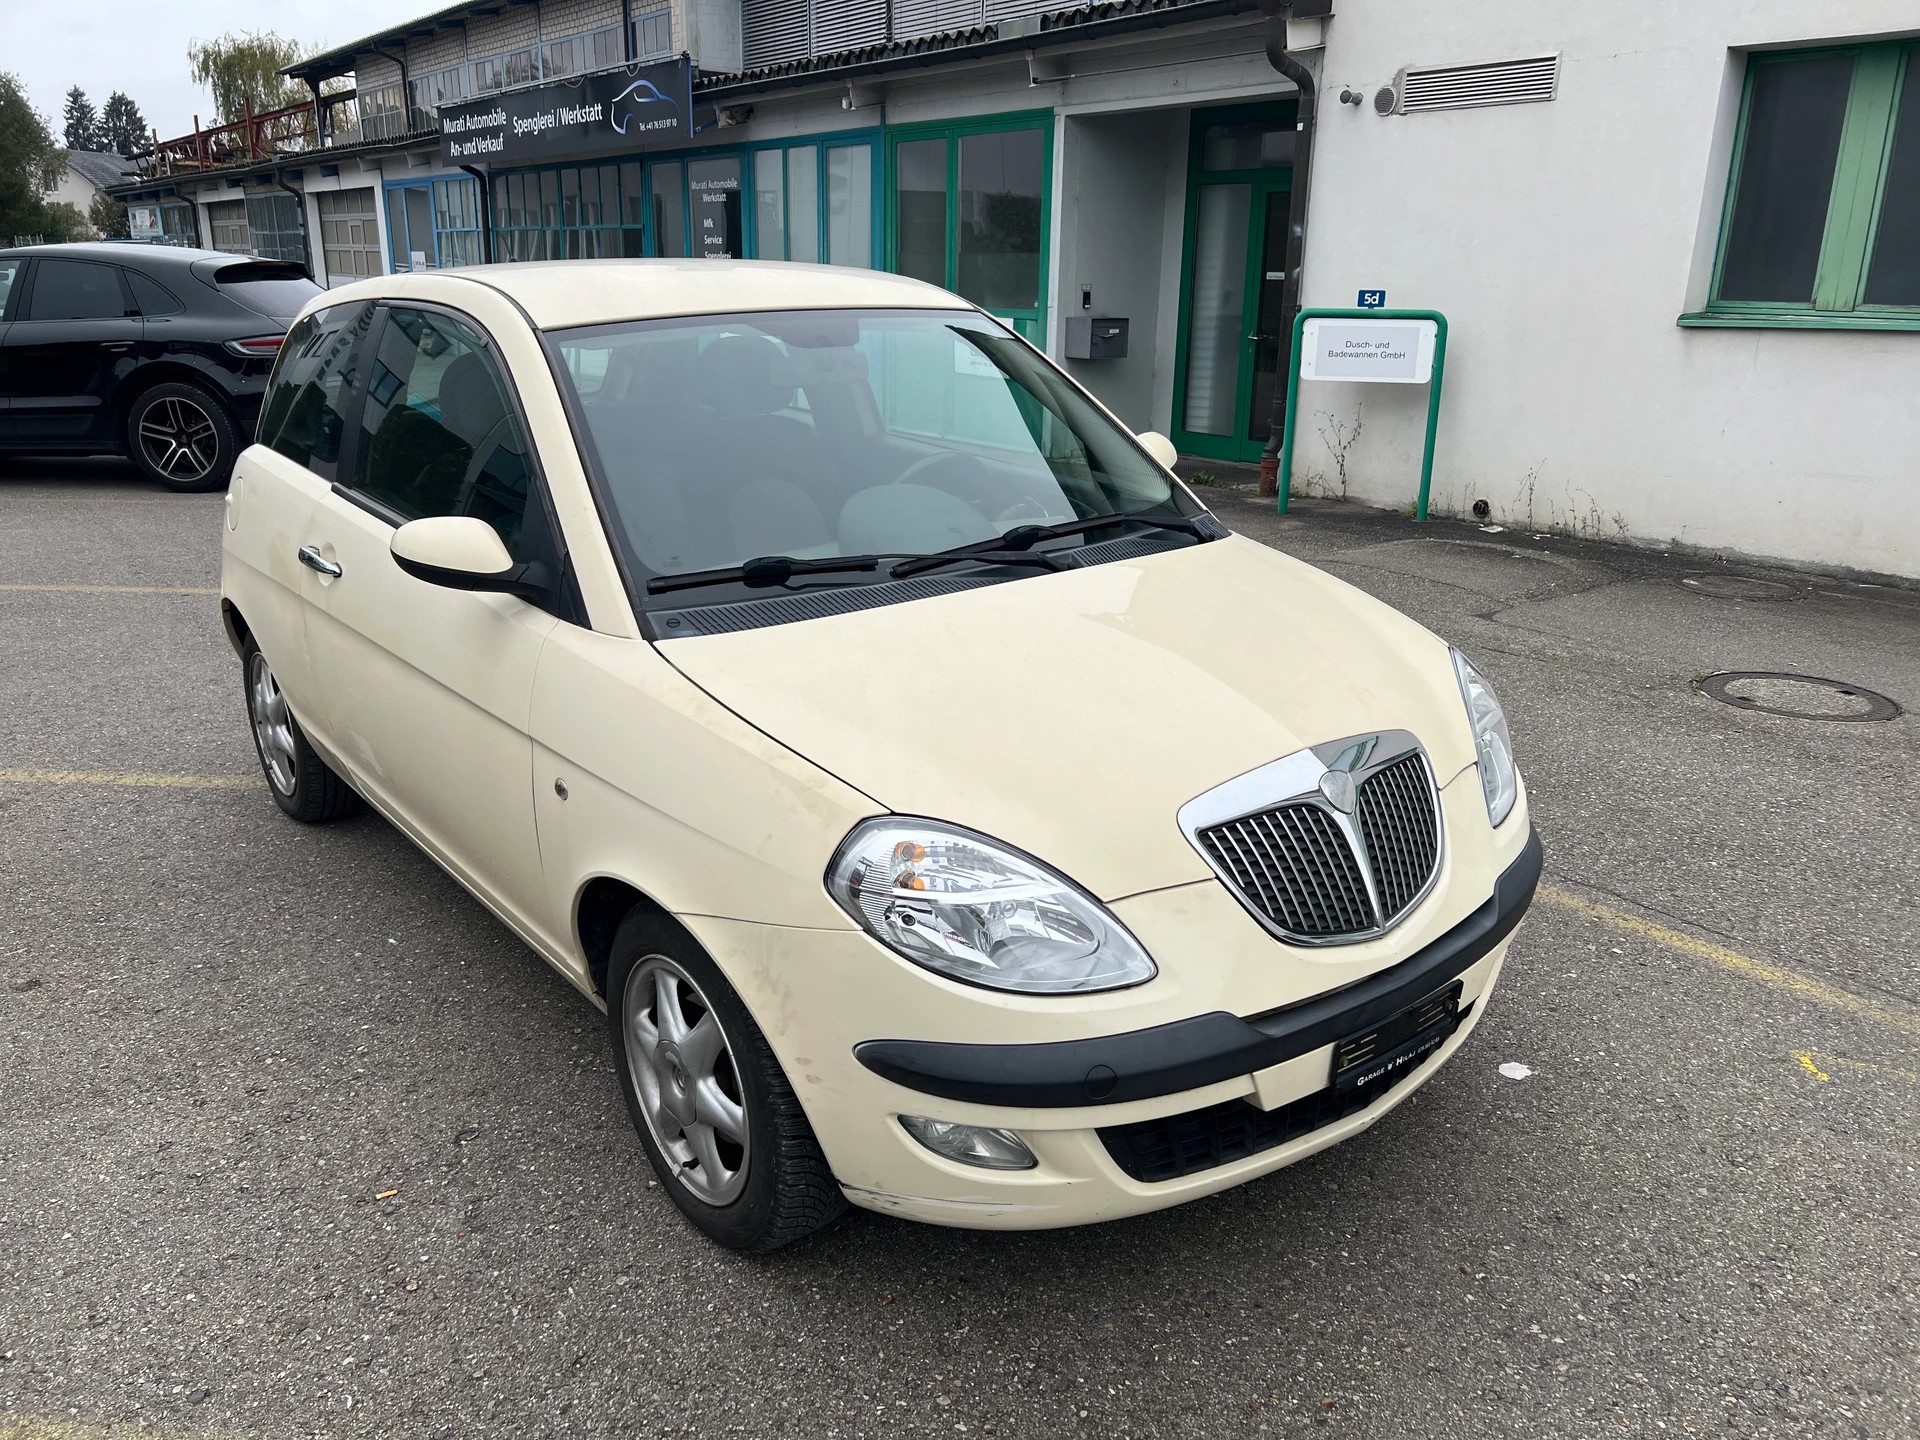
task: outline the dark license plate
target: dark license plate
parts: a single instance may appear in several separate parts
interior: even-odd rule
[[[1456,981],[1370,1029],[1337,1042],[1333,1055],[1331,1084],[1337,1092],[1375,1083],[1412,1068],[1438,1048],[1457,1029],[1462,982]]]

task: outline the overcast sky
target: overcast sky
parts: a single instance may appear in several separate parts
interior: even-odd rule
[[[194,114],[210,122],[212,106],[208,92],[191,81],[186,53],[189,43],[230,32],[270,29],[311,49],[331,47],[441,7],[447,0],[0,0],[9,14],[0,43],[0,69],[15,72],[59,140],[65,91],[80,84],[98,109],[116,88],[129,94],[164,140],[192,131]]]

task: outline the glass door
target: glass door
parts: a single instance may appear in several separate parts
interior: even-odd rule
[[[905,127],[889,132],[887,234],[889,268],[953,291],[1003,319],[1035,344],[1044,345],[1046,261],[1052,126],[1050,114],[991,117],[945,125]]]
[[[1291,105],[1253,113],[1197,114],[1189,194],[1182,318],[1176,364],[1174,440],[1181,452],[1239,461],[1257,460],[1268,438],[1274,396],[1286,374],[1291,348],[1282,305],[1290,208],[1293,115]]]

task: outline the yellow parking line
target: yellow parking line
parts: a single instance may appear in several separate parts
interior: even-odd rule
[[[1920,1014],[1869,1000],[1805,975],[1595,901],[1557,885],[1543,882],[1536,892],[1542,900],[1690,956],[1813,1001],[1875,1021],[1908,1034],[1920,1035]]]
[[[138,586],[50,583],[0,583],[0,592],[36,592],[102,594],[150,594],[212,596],[219,595],[219,590],[212,588],[165,586]]]
[[[1795,1051],[1793,1057],[1807,1073],[1822,1083],[1830,1083],[1834,1077],[1824,1067],[1843,1068],[1890,1076],[1920,1086],[1920,1074],[1894,1066],[1828,1055],[1807,1051]]]
[[[196,1436],[200,1440],[213,1440],[210,1432],[157,1427],[150,1423],[132,1424],[101,1424],[78,1421],[63,1417],[23,1414],[0,1414],[0,1440],[166,1440],[170,1437]]]
[[[251,775],[206,775],[128,772],[66,771],[27,769],[0,769],[0,783],[63,785],[92,785],[184,789],[252,789],[262,783],[260,777]]]

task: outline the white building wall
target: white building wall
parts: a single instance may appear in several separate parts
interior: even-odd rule
[[[64,203],[73,205],[84,217],[93,201],[100,192],[93,184],[71,167],[60,170],[56,184],[43,195],[47,204]]]
[[[1353,306],[1359,288],[1386,288],[1389,306],[1437,308],[1452,322],[1432,498],[1444,514],[1485,498],[1498,521],[1920,577],[1920,333],[1678,328],[1675,318],[1704,304],[1722,211],[1745,47],[1798,45],[1920,31],[1918,0],[1614,0],[1481,0],[1476,5],[1412,6],[1395,0],[1341,0],[1327,33],[1305,270],[1305,304]],[[1336,466],[1318,431],[1360,417],[1364,430],[1347,455],[1352,495],[1381,504],[1408,503],[1417,486],[1425,392],[1414,387],[1302,384],[1294,475],[1327,484]],[[1556,51],[1562,55],[1557,98],[1549,103],[1385,117],[1335,101],[1343,84],[1371,94],[1403,66],[1478,62]]]

